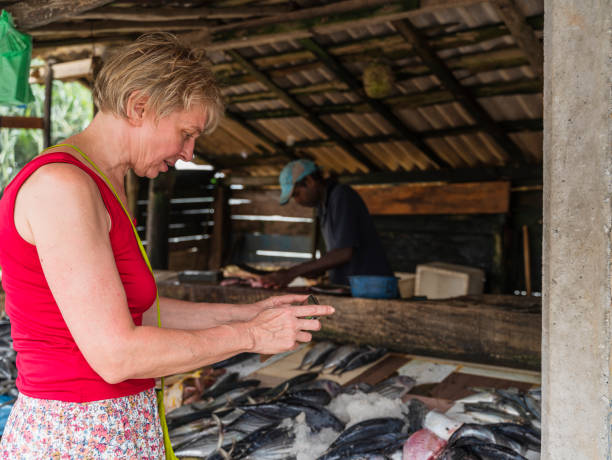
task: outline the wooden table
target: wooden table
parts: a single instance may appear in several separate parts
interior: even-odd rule
[[[316,294],[320,303],[334,305],[336,314],[322,319],[322,330],[314,334],[316,340],[329,339],[345,343],[368,344],[387,347],[391,351],[534,370],[540,370],[541,352],[541,303],[539,298],[531,297],[491,295],[470,296],[445,300],[432,300],[426,301],[369,299],[323,295]],[[226,303],[250,303],[284,292],[233,286],[224,287],[212,284],[196,283],[181,283],[171,278],[158,283],[160,295],[187,300]]]

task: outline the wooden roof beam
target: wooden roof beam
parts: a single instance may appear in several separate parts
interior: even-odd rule
[[[520,80],[469,87],[470,93],[475,97],[489,97],[502,95],[535,94],[542,92],[542,81],[538,78],[528,80]],[[391,106],[398,106],[403,109],[423,107],[453,102],[457,99],[452,92],[442,89],[435,89],[423,93],[419,92],[396,96],[384,99]],[[328,104],[322,106],[316,106],[310,107],[310,111],[318,115],[352,113],[372,113],[372,107],[366,102],[358,103]],[[243,118],[249,120],[253,119],[282,118],[298,116],[293,109],[281,109],[240,112]]]
[[[345,0],[320,6],[298,10],[284,15],[282,23],[276,18],[264,18],[246,21],[236,21],[226,25],[210,28],[213,35],[212,43],[204,44],[209,51],[231,49],[302,38],[308,38],[316,34],[324,34],[346,29],[348,27],[358,27],[410,17],[451,8],[467,6],[482,3],[488,0],[422,0],[420,7],[414,8],[417,3],[412,0]],[[250,37],[248,41],[243,40],[246,36]]]
[[[491,0],[491,4],[495,7],[500,17],[510,31],[519,48],[521,48],[530,62],[535,74],[541,78],[543,75],[543,46],[536,36],[533,29],[527,22],[525,17],[513,0]]]
[[[334,140],[338,146],[342,148],[370,170],[376,171],[380,169],[377,165],[364,154],[358,150],[341,137],[340,135],[327,125],[320,121],[318,117],[310,112],[309,110],[292,97],[285,91],[279,87],[263,73],[258,70],[254,65],[244,58],[237,52],[233,50],[228,50],[227,53],[236,61],[241,63],[249,73],[253,74],[258,80],[272,91],[277,94],[278,98],[284,102],[298,115],[304,118],[317,129],[322,132],[328,137]]]
[[[449,163],[431,148],[397,116],[393,112],[388,106],[379,100],[368,98],[364,91],[361,83],[335,58],[328,53],[312,39],[303,39],[299,41],[302,46],[310,51],[318,57],[332,72],[340,77],[351,89],[367,99],[367,103],[394,128],[397,132],[402,134],[405,139],[409,141],[424,154],[434,167],[450,167]]]
[[[510,180],[520,182],[528,182],[542,185],[542,165],[524,165],[519,167],[482,166],[471,168],[443,169],[439,170],[419,170],[396,172],[379,172],[366,175],[360,174],[347,174],[338,176],[339,182],[349,184],[391,184],[417,182],[446,182],[451,183],[502,180]],[[278,176],[241,176],[234,174],[228,178],[228,184],[240,184],[247,187],[270,186],[278,186]]]
[[[48,37],[55,39],[63,37],[71,37],[82,35],[90,39],[94,36],[105,34],[109,34],[135,33],[139,34],[147,32],[166,31],[197,30],[205,28],[207,24],[202,20],[190,20],[186,21],[172,21],[168,22],[164,21],[154,22],[136,23],[128,21],[97,21],[78,23],[57,23],[28,31],[32,36],[37,39]]]
[[[408,41],[414,46],[415,51],[426,65],[430,67],[432,71],[438,78],[444,87],[449,90],[475,120],[496,142],[508,155],[511,163],[523,163],[528,159],[527,153],[522,151],[507,135],[479,103],[468,89],[462,85],[448,68],[445,63],[436,53],[409,20],[392,22],[396,30]]]
[[[16,25],[21,30],[27,30],[42,26],[68,18],[105,5],[110,3],[115,0],[25,0],[16,3],[5,8],[12,15]]]
[[[477,133],[483,130],[477,125],[469,125],[435,130],[419,131],[419,136],[426,139],[466,135]],[[534,131],[541,131],[543,128],[543,120],[541,119],[529,119],[505,121],[499,123],[505,131],[511,132]],[[353,139],[353,144],[365,144],[378,143],[397,142],[408,141],[399,134],[391,134],[387,135],[368,136]],[[326,147],[330,147],[334,145],[333,141],[325,139],[323,140],[314,140],[298,141],[293,144],[296,149]]]
[[[129,7],[131,8],[111,7],[101,8],[76,15],[71,19],[86,20],[113,20],[143,22],[156,21],[191,20],[199,18],[214,19],[239,19],[262,16],[273,16],[286,13],[292,11],[291,7],[286,7],[282,5],[275,5],[269,6],[261,5],[256,7],[250,7],[246,6],[236,7],[214,8],[209,7],[189,8],[173,8],[167,7],[157,8]]]

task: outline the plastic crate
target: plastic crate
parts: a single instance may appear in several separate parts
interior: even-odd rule
[[[384,299],[397,298],[398,294],[397,286],[398,286],[397,278],[384,276],[362,275],[358,275],[356,276],[349,276],[349,280],[351,289],[351,293],[353,297],[375,298]]]
[[[424,296],[430,299],[442,299],[461,296],[471,294],[482,294],[484,285],[485,274],[482,269],[466,266],[437,262],[421,264],[416,267],[415,296]]]

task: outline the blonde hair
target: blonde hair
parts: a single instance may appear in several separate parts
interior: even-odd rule
[[[210,62],[202,52],[186,46],[172,33],[156,32],[140,36],[136,41],[120,49],[105,62],[96,79],[93,92],[93,99],[100,111],[108,111],[117,116],[127,117],[126,106],[130,95],[137,90],[148,97],[147,105],[156,115],[156,120],[179,110],[189,110],[198,105],[202,106],[206,112],[205,133],[213,131],[219,122],[224,110],[220,89],[217,85]]]

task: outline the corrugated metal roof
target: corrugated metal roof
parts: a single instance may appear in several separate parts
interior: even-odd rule
[[[201,22],[209,29],[215,49],[207,54],[218,70],[230,119],[223,121],[216,133],[198,140],[197,149],[203,158],[219,167],[240,170],[241,174],[266,175],[278,173],[284,162],[294,157],[308,156],[335,173],[365,173],[374,169],[393,172],[435,169],[440,160],[455,168],[476,167],[483,165],[501,166],[518,161],[502,137],[515,143],[529,162],[540,163],[542,158],[542,101],[541,84],[525,50],[520,48],[495,7],[487,1],[451,2],[444,9],[442,1],[421,1],[420,10],[404,11],[405,3],[390,1],[376,14],[387,14],[384,21],[373,15],[360,18],[360,8],[344,13],[347,18],[339,20],[340,14],[321,17],[314,14],[318,9],[347,5],[351,2],[256,0],[175,1],[170,2],[114,2],[106,6],[143,7],[153,10],[160,7],[195,11],[199,8],[232,8],[235,12],[272,5],[282,11],[275,22],[271,16],[214,19],[202,18]],[[411,23],[426,40],[428,46],[443,60],[454,76],[504,134],[499,138],[457,94],[444,87],[436,74],[422,61],[412,43],[399,33],[392,22],[397,19]],[[361,79],[365,68],[377,59],[387,63],[395,78],[391,93],[385,99],[371,100],[364,95]],[[542,0],[516,0],[515,4],[531,26],[539,47],[544,9]],[[273,84],[275,89],[235,61],[223,47],[229,47],[249,62]],[[57,32],[66,35],[74,24],[91,23],[91,35],[100,22],[76,17],[65,22],[66,29]],[[322,56],[307,42],[295,37],[298,31],[321,48]],[[374,12],[383,2],[360,3]],[[294,21],[294,14],[309,16],[305,25]],[[34,40],[35,50],[50,38],[46,34],[44,40]],[[107,35],[101,33],[95,40],[102,46]],[[265,28],[252,26],[253,22],[267,21]],[[225,39],[214,30],[226,29]],[[175,21],[177,30],[183,30],[180,21]]]

